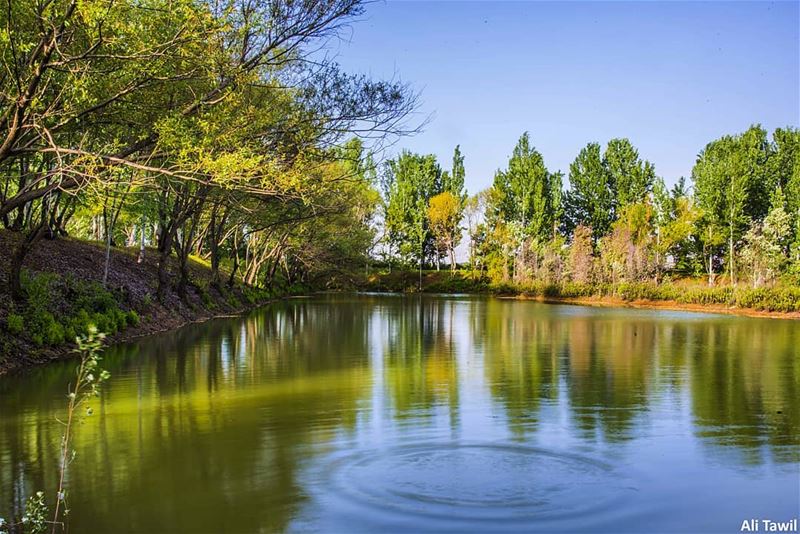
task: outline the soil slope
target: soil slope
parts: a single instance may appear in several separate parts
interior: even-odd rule
[[[209,286],[210,270],[196,261],[190,266],[191,278],[197,287],[188,287],[187,299],[183,300],[173,291],[169,291],[162,304],[155,297],[157,285],[157,253],[149,248],[142,263],[137,263],[138,250],[115,247],[111,252],[107,287],[117,296],[121,309],[137,311],[141,319],[137,326],[130,326],[108,338],[111,343],[178,327],[189,322],[204,320],[216,316],[240,313],[254,305],[252,292],[249,301],[243,287],[236,287],[223,294]],[[31,274],[52,273],[81,280],[101,282],[105,266],[105,250],[102,244],[65,238],[40,241],[26,258],[24,268]],[[0,230],[0,333],[0,374],[74,354],[74,345],[39,346],[22,336],[11,335],[3,326],[14,305],[7,289],[7,274],[11,253],[19,236],[14,233]],[[173,288],[177,283],[177,275],[172,274]],[[170,272],[175,273],[178,265],[170,265]],[[59,303],[53,303],[57,309]]]

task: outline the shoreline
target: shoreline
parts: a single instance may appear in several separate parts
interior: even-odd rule
[[[604,296],[596,297],[557,297],[529,296],[521,294],[518,295],[492,295],[498,298],[516,300],[526,300],[552,304],[567,304],[606,308],[626,308],[692,312],[730,315],[754,318],[765,318],[789,320],[800,320],[800,312],[782,312],[758,310],[747,308],[742,308],[711,304],[692,304],[682,303],[672,300],[662,300],[640,299],[628,301],[617,297]]]
[[[110,347],[134,341],[141,338],[175,331],[192,324],[198,324],[216,319],[240,317],[260,307],[282,300],[284,297],[270,299],[244,307],[235,311],[228,310],[208,315],[202,315],[192,318],[185,318],[179,315],[175,318],[180,320],[170,323],[167,327],[159,328],[163,323],[155,317],[151,321],[143,322],[138,326],[130,328],[126,331],[107,336],[103,348]],[[29,354],[24,357],[0,362],[0,378],[16,374],[20,374],[47,364],[69,360],[77,354],[75,344],[56,347],[48,347],[36,355]]]
[[[523,293],[498,293],[490,291],[466,291],[455,293],[440,291],[385,291],[371,289],[357,291],[379,294],[434,295],[450,295],[481,296],[509,300],[531,301],[550,304],[564,304],[586,306],[602,308],[625,308],[676,311],[729,315],[753,318],[766,318],[786,320],[800,320],[800,312],[791,312],[769,311],[727,306],[719,304],[699,304],[683,303],[673,300],[665,300],[643,299],[627,300],[614,296],[567,297],[532,295],[527,295]]]

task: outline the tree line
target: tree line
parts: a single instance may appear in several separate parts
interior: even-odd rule
[[[457,146],[452,171],[442,171],[435,158],[404,152],[387,164],[384,174],[384,220],[387,257],[418,266],[438,264],[441,257],[449,257],[451,269],[457,267],[453,251],[466,229],[469,268],[495,282],[573,282],[589,284],[652,281],[659,283],[667,277],[705,276],[710,285],[747,283],[755,287],[774,284],[783,278],[792,284],[800,271],[800,129],[778,128],[771,134],[756,124],[741,134],[723,136],[707,144],[698,155],[689,181],[682,177],[670,188],[627,138],[612,139],[605,145],[588,143],[570,165],[566,188],[562,171],[550,171],[526,132],[520,137],[505,168],[497,171],[490,187],[470,197],[464,191],[463,156]]]
[[[0,226],[16,235],[3,281],[16,301],[27,298],[20,278],[25,258],[41,239],[68,235],[105,242],[107,274],[111,248],[123,244],[155,247],[158,260],[158,298],[172,288],[183,296],[193,283],[187,266],[192,255],[207,260],[213,272],[213,284],[221,289],[239,280],[268,287],[279,275],[289,284],[307,280],[325,270],[361,262],[372,241],[370,226],[377,202],[367,145],[415,130],[409,119],[416,106],[416,94],[402,82],[346,73],[324,54],[325,47],[364,12],[363,0],[9,0],[0,13]]]

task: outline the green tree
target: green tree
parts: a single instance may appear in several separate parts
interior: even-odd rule
[[[653,209],[649,203],[631,203],[621,209],[619,218],[613,223],[611,233],[601,239],[599,247],[600,251],[600,266],[607,279],[614,283],[621,281],[643,281],[653,273],[652,221],[653,217]]]
[[[603,158],[603,164],[610,177],[609,182],[614,185],[616,194],[615,208],[620,209],[631,203],[639,203],[644,201],[652,189],[655,178],[654,166],[648,161],[642,161],[637,150],[633,146],[627,138],[613,139],[608,142]]]
[[[499,206],[501,218],[507,222],[518,222],[525,237],[544,239],[550,236],[553,220],[551,189],[552,176],[546,168],[541,154],[531,145],[527,131],[520,138],[508,162],[507,170],[495,173],[494,186],[500,194],[502,200]]]
[[[790,241],[790,217],[784,208],[784,197],[779,187],[773,199],[773,206],[763,222],[754,222],[750,227],[744,237],[744,245],[742,251],[742,259],[750,274],[753,287],[757,287],[766,283],[772,283],[788,262],[787,252]]]
[[[700,215],[688,193],[685,186],[685,180],[681,179],[669,192],[662,178],[657,178],[654,183],[652,194],[653,204],[654,242],[656,281],[660,279],[662,271],[669,256],[673,258],[673,268],[683,272],[690,271],[692,243],[690,241],[696,232],[696,223]]]
[[[735,261],[737,245],[751,220],[760,221],[766,214],[769,203],[769,172],[767,164],[770,153],[765,131],[758,126],[753,126],[742,134],[735,136],[725,136],[708,144],[698,157],[692,172],[698,206],[702,210],[703,240],[707,244],[709,277],[713,276],[713,255],[722,253],[717,247],[721,244],[722,234],[727,244],[726,262],[731,283],[736,284],[737,274]]]
[[[800,131],[796,128],[777,128],[773,134],[773,153],[770,158],[769,165],[773,183],[778,184],[785,195],[786,205],[786,210],[791,219],[790,228],[792,236],[792,250],[791,261],[795,267],[800,265]]]
[[[483,222],[483,217],[487,207],[487,200],[490,193],[490,189],[485,189],[468,198],[465,204],[464,213],[466,219],[467,229],[469,240],[469,258],[471,270],[474,278],[478,266],[483,267],[482,242],[485,235],[486,226]]]
[[[442,190],[451,192],[462,204],[466,201],[465,180],[465,176],[464,157],[458,144],[454,150],[451,172],[448,174],[446,180],[443,176]]]
[[[384,176],[384,189],[386,197],[386,205],[385,222],[389,243],[397,251],[404,262],[410,263],[415,259],[420,269],[427,259],[436,254],[433,240],[428,223],[428,206],[431,198],[442,191],[442,171],[434,155],[421,155],[403,151],[397,158],[387,163]]]
[[[601,156],[601,146],[597,143],[591,143],[582,149],[571,165],[569,174],[570,188],[565,197],[565,213],[569,231],[579,225],[583,225],[592,228],[595,243],[608,232],[614,219],[615,189],[614,176],[608,172]]]

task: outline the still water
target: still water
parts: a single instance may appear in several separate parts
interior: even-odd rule
[[[76,457],[69,469],[70,531],[99,533],[324,531],[449,531],[738,532],[745,518],[788,520],[800,515],[800,331],[798,322],[673,312],[565,306],[486,298],[372,295],[329,295],[276,303],[242,318],[216,320],[107,350],[103,365],[113,375],[94,404],[95,413],[76,430]],[[52,365],[0,380],[0,517],[14,517],[31,491],[55,488],[60,427],[55,418],[63,414],[66,386],[74,372],[74,362]]]

